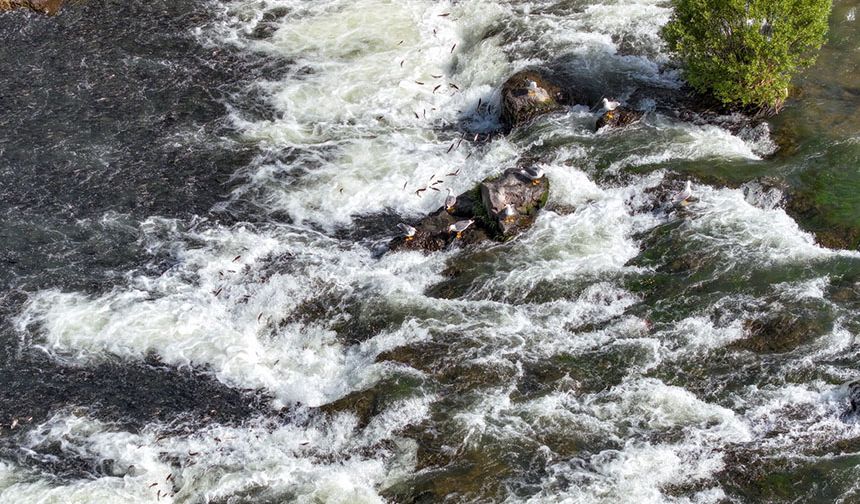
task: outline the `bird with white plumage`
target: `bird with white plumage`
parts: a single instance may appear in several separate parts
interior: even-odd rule
[[[673,205],[678,206],[685,206],[689,204],[693,194],[691,183],[688,179],[683,190],[678,192],[673,195],[672,200]]]
[[[457,197],[455,196],[450,188],[447,188],[447,195],[445,199],[445,208],[447,212],[451,213],[455,208],[457,200]]]
[[[456,238],[458,239],[462,237],[462,233],[468,229],[474,222],[474,219],[464,220],[458,221],[448,226],[448,233],[456,233]]]
[[[398,229],[402,232],[402,236],[404,237],[407,242],[413,240],[418,230],[414,227],[404,223],[398,223],[397,225]]]

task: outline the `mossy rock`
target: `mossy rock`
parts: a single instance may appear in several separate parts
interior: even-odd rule
[[[747,337],[732,343],[731,348],[748,350],[758,353],[782,353],[790,351],[830,331],[833,323],[832,316],[807,313],[797,313],[782,312],[745,320],[743,325]]]
[[[497,230],[499,237],[503,239],[511,237],[532,226],[539,210],[547,203],[549,192],[549,183],[546,177],[533,182],[526,177],[518,169],[507,169],[502,176],[490,181],[484,181],[480,185],[481,202],[493,227]],[[516,212],[515,216],[506,219],[500,215],[506,205],[512,205]]]
[[[511,129],[544,114],[560,109],[562,105],[568,102],[567,94],[561,88],[539,72],[530,70],[515,73],[503,84],[501,93],[502,99],[502,105],[501,120],[506,129]]]

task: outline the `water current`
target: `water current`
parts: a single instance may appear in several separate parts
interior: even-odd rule
[[[0,423],[0,503],[554,502],[585,503],[860,502],[860,423],[850,412],[846,382],[860,377],[860,253],[819,245],[813,232],[860,219],[860,145],[857,2],[835,1],[829,42],[815,67],[797,78],[798,91],[781,115],[756,128],[738,131],[680,120],[651,98],[681,92],[682,82],[658,35],[671,13],[666,0],[319,0],[87,1],[70,4],[54,18],[22,12],[0,14]],[[414,194],[432,176],[460,170],[446,185],[457,193],[526,159],[546,169],[551,197],[532,228],[512,241],[429,252],[385,252],[400,220],[413,220],[440,207],[443,193]],[[581,103],[502,135],[498,118],[500,85],[524,67],[551,70],[580,92]],[[613,96],[646,113],[642,122],[625,130],[593,132],[601,97]],[[805,221],[784,211],[783,191],[801,190],[823,211]],[[692,179],[696,200],[682,210],[661,205],[661,188]]]

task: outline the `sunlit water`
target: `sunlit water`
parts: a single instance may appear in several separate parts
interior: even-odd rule
[[[856,105],[842,73],[801,78],[806,93],[769,127],[791,130],[799,147],[778,152],[771,136],[684,123],[655,110],[654,100],[632,98],[638,89],[676,90],[682,85],[657,36],[670,14],[666,2],[247,0],[139,8],[128,48],[119,26],[104,61],[125,62],[140,79],[114,88],[107,77],[56,101],[37,101],[47,125],[95,117],[130,134],[99,125],[47,135],[10,135],[1,148],[9,196],[1,223],[10,267],[3,277],[4,376],[20,390],[44,390],[44,408],[32,394],[3,400],[0,502],[21,502],[566,502],[571,503],[854,502],[858,496],[860,425],[848,414],[844,382],[857,377],[860,253],[823,248],[780,207],[778,190],[748,182],[764,174],[804,185],[812,169],[844,180],[860,155],[855,118],[815,110],[834,106],[833,93]],[[527,157],[545,168],[551,184],[549,205],[530,230],[511,242],[430,253],[383,253],[399,219],[414,219],[441,206],[443,192],[415,194],[431,177],[456,172],[445,186],[459,193]],[[532,66],[551,68],[580,87],[586,102],[502,136],[498,130],[499,86],[513,71]],[[843,68],[859,58],[853,5],[837,1],[832,22],[834,50],[823,51],[821,68]],[[694,182],[695,204],[676,210],[662,205],[660,188],[679,172],[682,179],[714,172],[743,185],[736,190]],[[594,133],[594,105],[607,94],[649,113],[628,131]],[[72,6],[55,20],[1,16],[4,31],[32,22],[35,31],[83,26],[99,5]],[[787,340],[749,343],[750,323],[777,319]],[[152,56],[139,37],[163,29],[168,19],[177,26],[156,46],[177,46],[175,53]],[[89,369],[119,373],[115,387],[88,384]],[[34,377],[38,368],[82,382],[68,397],[56,376]],[[109,90],[121,114],[98,113],[100,89]],[[91,176],[70,190],[57,165]],[[21,97],[11,123],[34,127]],[[3,55],[23,68],[39,55]],[[144,89],[123,104],[121,89]],[[835,206],[850,214],[853,202],[846,196]],[[836,125],[831,129],[809,126],[813,118]],[[149,87],[177,92],[146,97]],[[154,65],[176,80],[162,83]],[[116,369],[139,369],[132,381]]]

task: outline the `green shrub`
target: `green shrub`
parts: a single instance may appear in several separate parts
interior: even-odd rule
[[[723,104],[777,112],[788,96],[790,81],[795,71],[814,63],[817,51],[825,41],[832,0],[672,0],[674,14],[661,33],[670,50],[681,60],[685,79],[697,91],[712,95]]]

